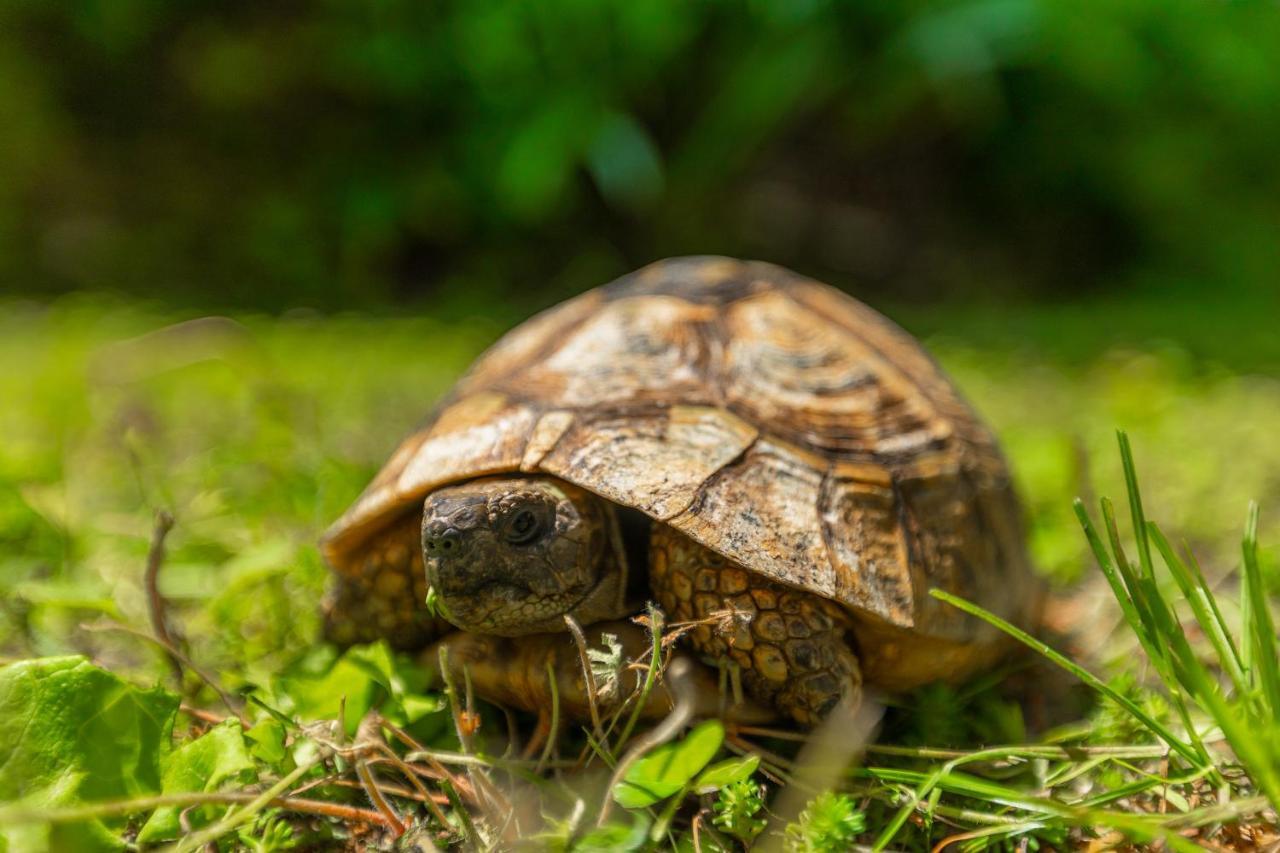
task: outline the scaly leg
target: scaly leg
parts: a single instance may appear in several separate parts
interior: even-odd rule
[[[690,631],[691,644],[701,655],[719,662],[732,661],[740,667],[744,685],[754,697],[806,726],[816,725],[846,692],[855,704],[861,695],[861,672],[852,648],[849,618],[840,606],[818,595],[775,583],[738,565],[667,526],[655,523],[652,528],[650,550],[650,586],[670,619],[679,622],[707,621]]]
[[[468,677],[476,695],[510,708],[545,714],[556,704],[560,721],[585,722],[591,720],[590,704],[579,650],[568,633],[523,635],[514,639],[456,631],[442,638],[422,655],[423,666],[438,671],[439,652],[443,647],[451,676],[460,689]],[[597,683],[596,708],[602,717],[618,710],[619,703],[636,694],[645,677],[642,671],[625,664],[646,657],[652,645],[650,634],[631,621],[611,621],[584,628],[588,648],[602,649],[602,634],[611,634],[622,648],[622,667],[613,686]],[[714,671],[700,665],[693,667],[687,686],[690,691],[695,716],[716,716],[721,704]],[[671,712],[676,700],[666,679],[657,680],[640,714],[646,720],[660,719]],[[745,723],[763,723],[773,719],[773,711],[751,702],[729,709],[729,719]]]

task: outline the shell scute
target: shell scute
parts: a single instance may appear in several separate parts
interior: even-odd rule
[[[699,542],[774,579],[830,596],[836,592],[818,517],[822,472],[816,471],[808,461],[785,446],[762,438],[749,448],[742,459],[721,469],[704,484],[697,498],[686,512],[670,519],[667,523]]]
[[[792,299],[786,292],[774,289],[728,305],[724,318],[727,336],[723,384],[728,402],[757,422],[768,424],[771,432],[834,455],[870,459],[942,445],[952,432],[931,401],[902,370],[863,340]]]
[[[702,369],[708,358],[702,327],[714,318],[714,310],[672,297],[656,296],[645,298],[627,298],[606,303],[538,363],[528,365],[500,386],[510,393],[547,401],[566,408],[613,407],[674,400],[712,400],[715,396]]]
[[[373,531],[391,523],[428,491],[456,480],[517,469],[538,414],[535,408],[495,393],[482,393],[458,399],[442,410],[428,428],[404,441],[389,463],[355,503],[331,528],[321,545],[327,561],[340,572],[353,573],[360,546]]]
[[[620,503],[638,508],[658,519],[667,519],[684,511],[694,501],[703,482],[753,444],[757,435],[755,428],[727,412],[711,407],[678,406],[644,413],[580,418],[554,449],[541,460],[539,469]]]
[[[882,482],[832,477],[828,481],[822,504],[822,530],[829,550],[839,598],[902,627],[911,627],[915,620],[917,578],[913,577],[910,548],[902,525],[898,495],[893,486]]]

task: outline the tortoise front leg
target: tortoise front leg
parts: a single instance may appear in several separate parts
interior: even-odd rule
[[[510,638],[455,630],[430,647],[422,656],[422,665],[438,673],[441,649],[451,678],[460,691],[468,678],[475,695],[507,707],[546,715],[555,704],[561,720],[587,721],[591,720],[590,703],[579,650],[570,633],[533,634]],[[631,622],[598,623],[585,631],[589,647],[602,648],[602,633],[614,634],[623,647],[624,662],[643,655],[649,644],[648,634]],[[622,682],[612,691],[597,690],[595,700],[599,713],[608,713],[640,683],[636,671],[625,667],[618,675]],[[672,703],[664,689],[651,691],[643,712],[646,718],[659,718],[670,711]]]
[[[669,618],[677,622],[699,622],[689,633],[692,644],[701,655],[718,661],[735,663],[740,669],[743,683],[752,695],[805,726],[815,726],[846,695],[855,708],[861,699],[862,678],[858,660],[852,648],[849,619],[841,607],[821,596],[775,583],[738,565],[666,525],[653,524],[650,549],[650,586]]]
[[[440,649],[444,650],[450,676],[460,691],[468,677],[475,695],[504,706],[545,715],[556,705],[560,721],[590,722],[591,708],[580,651],[571,633],[537,634],[508,638],[457,631],[442,638],[423,654],[422,664],[438,673]],[[598,623],[584,629],[588,648],[603,648],[602,634],[612,634],[622,648],[622,665],[613,690],[597,683],[596,708],[602,718],[618,710],[620,704],[638,694],[646,674],[643,668],[630,666],[630,662],[646,659],[653,642],[648,632],[634,623],[622,620]],[[704,666],[696,665],[688,682],[695,716],[715,716],[722,707],[716,675]],[[657,679],[641,712],[642,719],[657,720],[670,713],[676,701],[664,679]],[[751,702],[729,709],[729,717],[740,722],[765,722],[774,717],[770,711]],[[622,710],[629,715],[630,704]]]

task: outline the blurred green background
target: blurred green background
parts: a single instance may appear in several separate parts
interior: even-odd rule
[[[135,640],[86,630],[98,615],[146,625],[140,575],[155,508],[177,514],[164,584],[201,657],[235,683],[315,640],[315,606],[325,581],[313,542],[480,349],[530,312],[666,255],[713,252],[771,260],[833,283],[872,303],[922,337],[1003,437],[1027,501],[1036,561],[1057,579],[1081,578],[1089,565],[1069,499],[1121,492],[1111,430],[1131,430],[1154,516],[1188,538],[1216,573],[1232,570],[1247,499],[1263,500],[1263,545],[1274,543],[1280,496],[1280,282],[1280,8],[1273,3],[1196,0],[1003,0],[855,3],[814,0],[556,0],[475,3],[392,0],[252,3],[241,0],[8,0],[0,5],[0,656],[78,650],[159,661]]]
[[[1275,272],[1280,262],[1280,19],[1273,3],[1196,0],[971,0],[964,2],[837,3],[820,0],[546,0],[542,2],[163,2],[159,0],[10,0],[0,7],[0,103],[5,151],[0,160],[0,283],[16,292],[38,296],[100,288],[202,307],[351,309],[425,300],[471,307],[513,302],[512,317],[667,255],[715,253],[771,259],[883,301],[1072,299],[1133,291],[1174,299],[1236,300],[1275,307]]]

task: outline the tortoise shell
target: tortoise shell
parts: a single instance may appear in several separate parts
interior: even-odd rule
[[[926,594],[931,585],[952,591],[1002,615],[1017,619],[1029,575],[1017,502],[1005,463],[991,434],[916,340],[886,318],[834,288],[766,263],[702,257],[662,261],[551,308],[512,330],[481,356],[423,427],[404,441],[364,493],[327,533],[321,548],[338,572],[354,572],[362,544],[372,533],[420,508],[425,495],[440,486],[485,475],[516,472],[551,474],[660,521],[746,567],[777,581],[835,599],[864,620],[947,640],[973,637],[980,625]]]

